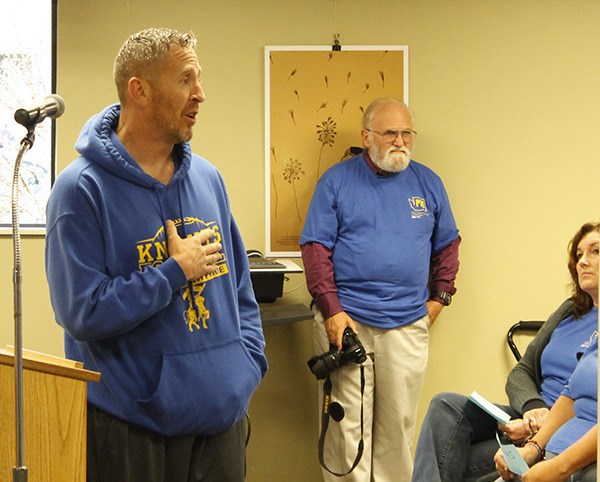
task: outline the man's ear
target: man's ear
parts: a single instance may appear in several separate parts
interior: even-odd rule
[[[361,136],[362,142],[365,147],[366,148],[370,147],[371,141],[369,137],[370,137],[370,132],[367,130],[363,128],[361,132]]]
[[[143,79],[136,77],[131,77],[128,82],[128,93],[130,98],[132,102],[145,105],[148,101],[151,87],[149,83]]]

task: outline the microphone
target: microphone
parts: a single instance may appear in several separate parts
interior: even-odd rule
[[[47,96],[41,104],[29,109],[19,109],[15,111],[14,118],[16,122],[29,129],[40,123],[47,117],[54,119],[58,118],[64,113],[65,107],[63,99],[58,94],[53,94],[48,96]]]

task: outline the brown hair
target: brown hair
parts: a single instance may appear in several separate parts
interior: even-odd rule
[[[579,287],[577,268],[578,259],[577,254],[579,244],[584,237],[589,233],[595,231],[600,233],[600,223],[585,223],[578,231],[570,241],[568,247],[568,267],[572,280],[571,285],[573,292],[572,296],[573,302],[573,314],[574,318],[579,318],[593,308],[593,298]]]
[[[118,95],[121,102],[126,98],[127,84],[130,78],[147,75],[157,63],[163,59],[174,44],[184,48],[196,48],[196,38],[192,32],[182,33],[175,30],[164,28],[151,28],[139,32],[128,38],[122,46],[117,55],[114,62],[114,77]]]

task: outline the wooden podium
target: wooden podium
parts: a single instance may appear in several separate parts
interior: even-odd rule
[[[29,351],[23,349],[23,460],[27,469],[29,482],[86,482],[86,434],[87,398],[86,381],[100,381],[100,373],[83,369],[82,363]],[[16,461],[15,377],[13,351],[0,349],[0,481],[10,481]]]

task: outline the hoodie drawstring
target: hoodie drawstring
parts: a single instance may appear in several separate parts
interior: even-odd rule
[[[190,295],[191,303],[195,313],[196,319],[200,319],[200,311],[195,299],[194,292],[194,284],[192,280],[188,280],[187,285]],[[183,233],[183,237],[187,239],[187,234],[188,235],[183,214],[183,205],[181,193],[179,184],[176,189],[177,189],[179,208],[180,213],[179,214],[181,221],[181,225]],[[161,218],[163,221],[163,228],[165,232],[165,239],[166,237],[167,228],[166,225],[166,216],[165,216],[158,187],[155,187],[154,189],[157,199],[159,207]]]

